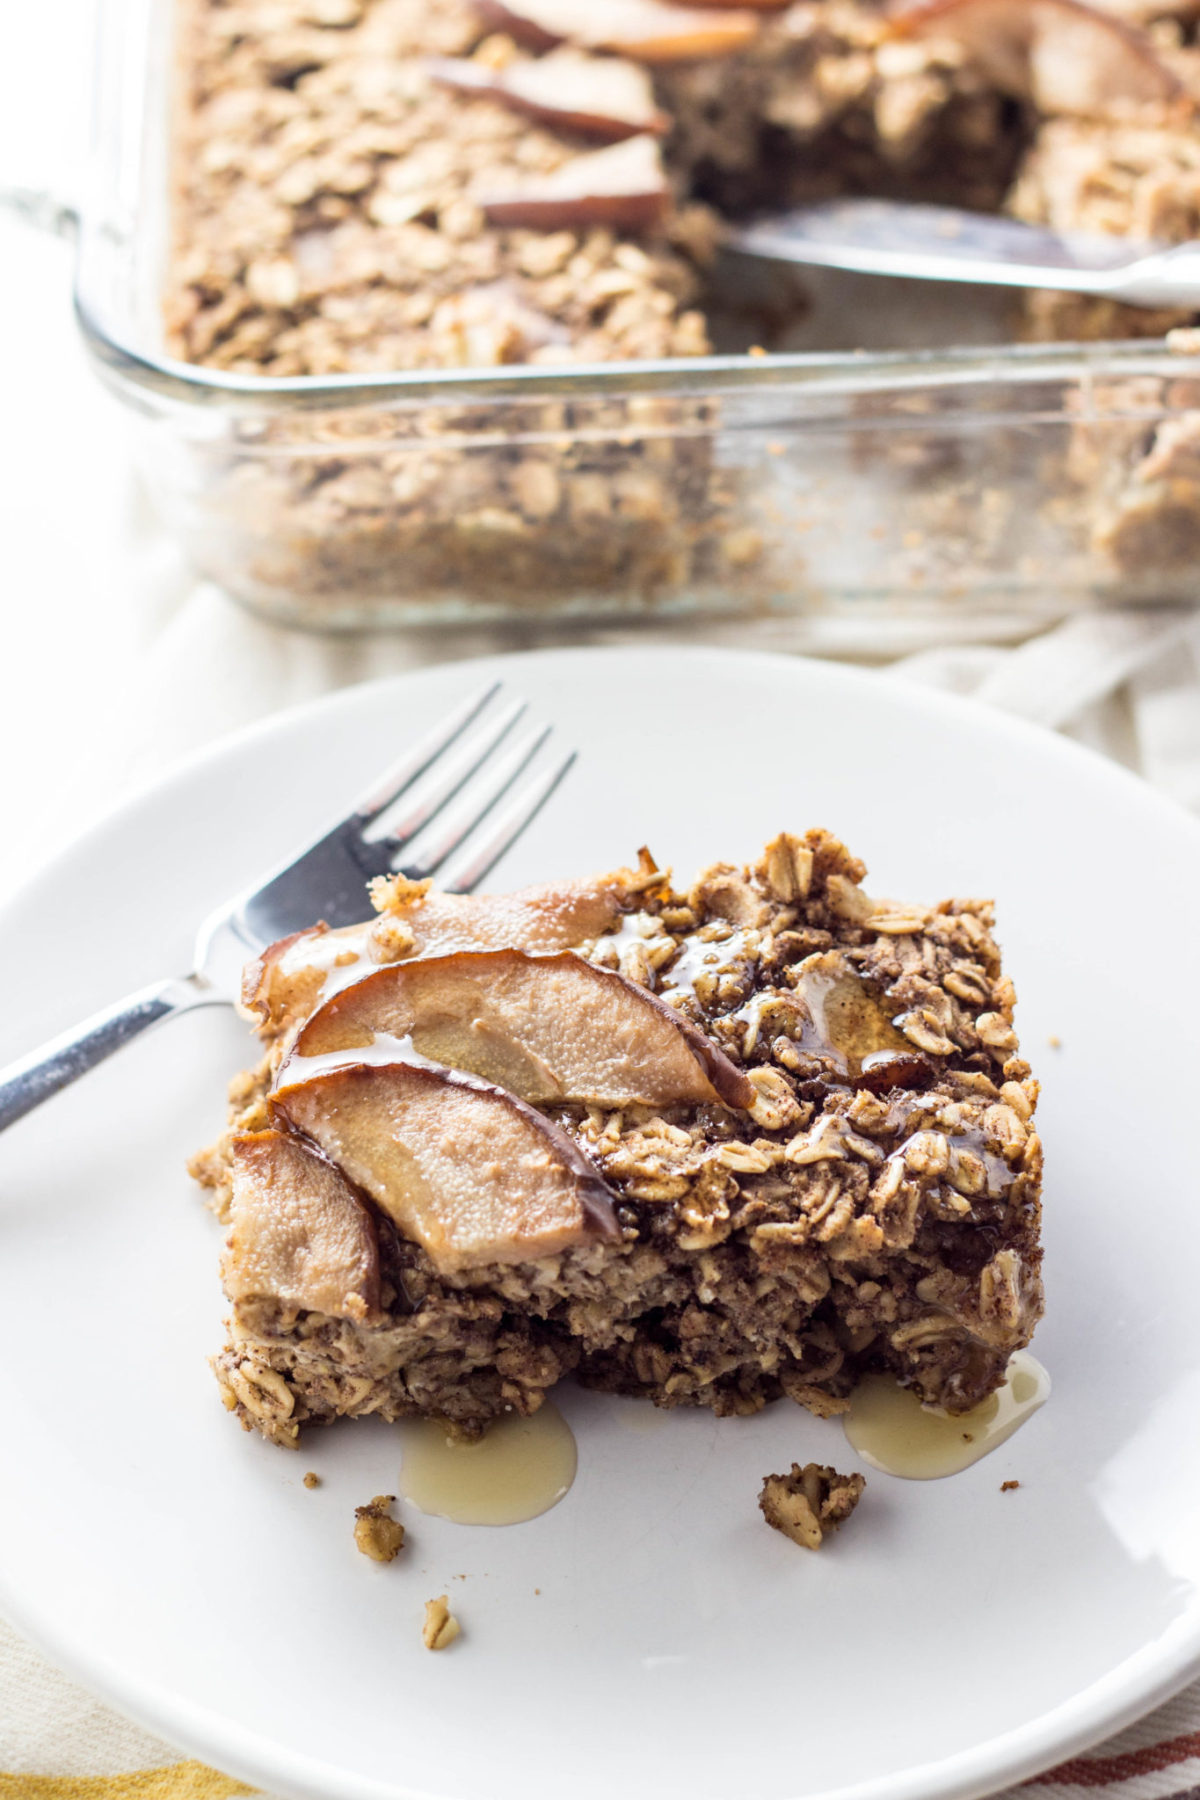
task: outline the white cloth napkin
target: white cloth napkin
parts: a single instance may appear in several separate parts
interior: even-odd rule
[[[111,746],[110,778],[138,782],[153,777],[173,760],[228,730],[351,682],[407,671],[438,661],[537,647],[539,642],[564,641],[564,634],[507,628],[323,638],[281,630],[243,612],[208,584],[188,582],[171,548],[159,545],[157,555],[143,559],[142,578],[153,591],[145,597],[145,611],[158,613],[157,629],[129,674],[117,712],[122,722]],[[1200,617],[1176,608],[1081,613],[1018,648],[966,647],[924,651],[887,665],[887,675],[972,696],[1064,733],[1125,763],[1186,806],[1200,809]],[[779,620],[759,627],[741,622],[696,624],[687,641],[786,651],[803,641],[801,629]],[[636,637],[616,626],[574,630],[565,641],[588,643],[681,641],[674,624],[659,633],[639,626]]]

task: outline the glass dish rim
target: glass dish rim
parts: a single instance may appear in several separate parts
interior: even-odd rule
[[[85,346],[108,374],[165,399],[192,405],[274,411],[300,411],[378,403],[430,406],[514,400],[604,400],[642,393],[701,399],[732,391],[779,389],[851,394],[908,388],[950,387],[995,382],[1084,381],[1140,373],[1186,376],[1200,371],[1200,350],[1171,348],[1166,338],[1020,343],[887,351],[815,351],[596,362],[550,366],[533,364],[322,375],[270,376],[215,369],[135,348],[122,333],[105,325],[84,294],[82,254],[76,270],[74,305]],[[1119,408],[1124,417],[1162,408]]]
[[[140,235],[143,219],[118,203],[115,239],[111,206],[98,201],[111,195],[113,172],[130,162],[140,177],[151,158],[145,129],[155,70],[154,36],[175,11],[152,0],[99,0],[95,23],[91,137],[102,190],[92,185],[80,210],[72,297],[86,348],[105,376],[124,386],[193,408],[282,414],[376,404],[413,408],[516,401],[604,401],[645,394],[699,400],[727,393],[785,391],[867,396],[873,392],[1053,381],[1088,387],[1093,379],[1135,373],[1165,375],[1200,370],[1200,351],[1173,347],[1167,337],[1059,342],[1004,342],[889,350],[816,350],[543,365],[526,364],[315,375],[277,376],[231,372],[185,361],[146,345],[108,313],[92,271]],[[1155,408],[1121,408],[1124,417],[1153,412]],[[1089,411],[1104,414],[1089,392]],[[130,44],[137,77],[130,78]]]

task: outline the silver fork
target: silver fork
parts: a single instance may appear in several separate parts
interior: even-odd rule
[[[1076,292],[1154,308],[1200,306],[1200,243],[1170,245],[1112,236],[1058,231],[999,216],[896,200],[845,197],[759,218],[729,231],[728,246],[747,255],[810,266],[824,266],[870,275]]]
[[[236,1002],[243,965],[271,942],[323,920],[331,926],[354,924],[370,912],[365,883],[372,877],[399,871],[416,880],[443,871],[460,850],[465,858],[441,879],[448,892],[471,893],[524,832],[576,760],[573,750],[521,781],[551,733],[551,725],[512,736],[527,707],[519,701],[484,720],[502,684],[498,681],[463,702],[378,779],[348,815],[289,862],[214,911],[198,929],[191,974],[154,983],[93,1016],[0,1071],[0,1131],[10,1125],[155,1024],[195,1008]]]

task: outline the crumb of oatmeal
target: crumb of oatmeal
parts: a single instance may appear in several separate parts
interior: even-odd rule
[[[1047,1039],[1047,1043],[1049,1047],[1056,1050],[1062,1048],[1062,1039],[1056,1034],[1050,1034]]]
[[[826,1535],[837,1528],[851,1515],[865,1487],[864,1477],[857,1473],[843,1475],[831,1467],[810,1463],[802,1466],[793,1463],[790,1474],[772,1474],[765,1477],[759,1498],[759,1506],[768,1524],[804,1547],[817,1550]]]
[[[1005,1480],[1001,1485],[1000,1492],[1005,1492],[1014,1491],[1020,1488],[1021,1484],[1019,1480],[1015,1479]]]
[[[379,915],[403,911],[422,899],[432,886],[432,879],[413,880],[401,873],[388,876],[373,877],[367,885],[371,903]]]
[[[460,1636],[461,1626],[448,1607],[448,1596],[444,1594],[425,1603],[425,1617],[422,1634],[424,1645],[431,1650],[442,1650]]]
[[[412,926],[405,920],[389,913],[380,918],[373,927],[370,936],[372,953],[375,959],[382,963],[402,961],[413,953],[417,941]]]
[[[395,1499],[395,1495],[377,1495],[367,1505],[356,1508],[354,1534],[356,1546],[365,1555],[378,1562],[385,1563],[393,1560],[403,1545],[405,1538],[404,1526],[390,1516],[390,1508]]]
[[[316,1489],[320,1484],[320,1477],[312,1470],[306,1472],[303,1478],[303,1484],[306,1489]]]

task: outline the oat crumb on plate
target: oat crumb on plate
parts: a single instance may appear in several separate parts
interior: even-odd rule
[[[434,1651],[446,1648],[460,1635],[461,1628],[459,1622],[449,1609],[447,1594],[425,1602],[425,1617],[422,1634],[425,1647]]]
[[[840,1526],[852,1513],[865,1487],[864,1477],[857,1473],[843,1475],[831,1467],[810,1463],[803,1466],[793,1463],[790,1474],[772,1474],[765,1477],[759,1498],[759,1505],[768,1524],[802,1546],[814,1550],[819,1549],[826,1535]]]
[[[310,1470],[303,1476],[303,1484],[306,1489],[316,1489],[320,1484],[320,1478],[315,1472]]]
[[[1019,1480],[1013,1479],[1004,1481],[1001,1485],[1000,1492],[1005,1492],[1014,1491],[1020,1488],[1021,1484]]]
[[[365,1555],[378,1562],[385,1563],[393,1560],[403,1545],[405,1538],[405,1528],[390,1515],[390,1508],[395,1499],[395,1495],[377,1495],[367,1505],[356,1508],[354,1534],[356,1547]]]

